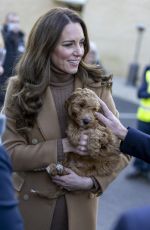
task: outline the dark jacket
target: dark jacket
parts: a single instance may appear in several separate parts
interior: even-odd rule
[[[2,30],[2,34],[4,41],[6,52],[6,54],[3,66],[4,68],[4,72],[2,76],[0,78],[0,108],[3,106],[4,98],[5,97],[6,85],[8,78],[13,75],[14,71],[14,68],[19,59],[24,51],[25,46],[24,45],[24,33],[21,31],[20,31],[16,33],[12,31],[10,31],[9,32],[7,24],[6,26],[5,24]]]
[[[23,222],[20,213],[18,209],[18,203],[15,197],[14,189],[12,183],[11,176],[12,168],[11,166],[9,157],[1,145],[0,147],[0,229],[3,230],[23,230]]]
[[[13,71],[13,69],[19,58],[22,53],[23,53],[24,49],[24,33],[21,31],[20,31],[16,33],[12,31],[9,31],[7,25],[4,25],[3,30],[2,28],[2,33],[6,50],[6,55],[4,63],[4,76],[6,77],[10,77],[12,75]]]
[[[128,211],[121,215],[121,216],[118,221],[114,230],[146,230],[150,230],[150,206],[146,206],[148,207],[139,208],[135,208]]]
[[[121,142],[120,149],[122,152],[127,154],[141,159],[148,163],[150,163],[150,135],[148,135],[136,129],[132,128],[128,128],[128,132],[126,137],[124,141]]]
[[[144,70],[144,72],[142,78],[142,83],[138,90],[137,96],[139,96],[137,97],[141,99],[144,98],[150,98],[150,93],[147,92],[147,87],[146,76],[146,72],[149,71],[150,71],[150,66],[146,66]]]

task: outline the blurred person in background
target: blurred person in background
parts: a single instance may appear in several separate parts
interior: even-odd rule
[[[3,230],[22,230],[24,229],[23,225],[23,221],[19,211],[18,204],[18,203],[12,181],[12,167],[9,156],[8,155],[3,147],[2,148],[1,141],[1,137],[4,131],[5,127],[5,116],[0,114],[0,229]]]
[[[90,46],[90,47],[89,51],[85,57],[84,60],[87,64],[89,64],[94,65],[92,64],[96,65],[94,64],[99,65],[100,65],[100,61],[98,51],[96,44],[92,41],[91,40],[89,44]]]
[[[1,27],[0,30],[0,77],[4,72],[4,70],[3,65],[5,57],[6,51],[4,45],[3,36],[2,38]]]
[[[24,33],[20,28],[20,20],[18,15],[14,12],[9,12],[6,16],[4,24],[2,27],[2,34],[6,51],[6,54],[5,59],[3,64],[4,72],[0,79],[0,84],[2,89],[0,93],[0,106],[4,105],[3,104],[5,93],[5,84],[8,78],[13,75],[13,71],[16,64],[20,57],[23,53],[25,49],[24,38]]]
[[[145,133],[150,135],[150,66],[146,66],[143,73],[142,79],[142,83],[138,91],[138,97],[140,100],[140,105],[137,111],[137,129]],[[150,164],[147,163],[141,160],[136,158],[133,163],[133,171],[128,174],[127,177],[129,179],[144,178],[149,180],[150,182]]]
[[[20,20],[18,15],[14,12],[9,12],[6,16],[4,26],[3,24],[2,33],[6,50],[6,55],[4,63],[4,74],[7,78],[13,75],[13,69],[19,58],[23,53],[25,49],[24,38],[24,32],[21,30],[20,25]]]
[[[4,43],[1,31],[1,27],[0,30],[0,109],[1,111],[1,107],[3,103],[4,99],[3,90],[3,86],[1,78],[2,78],[4,71],[3,64],[5,59],[6,51],[5,46],[4,48]]]
[[[140,229],[146,230],[150,230],[150,206],[142,206],[144,207],[133,208],[128,210],[121,214],[117,221],[116,220],[115,228],[114,226],[113,230],[142,230]]]
[[[46,170],[47,166],[51,163],[61,163],[64,159],[64,155],[70,151],[79,152],[79,148],[71,146],[67,137],[66,132],[68,119],[66,110],[64,106],[65,102],[76,88],[89,88],[105,101],[108,106],[115,116],[119,116],[113,100],[111,90],[112,80],[110,76],[106,76],[101,68],[85,64],[84,59],[89,50],[89,43],[87,29],[85,23],[76,12],[66,8],[54,8],[43,15],[37,20],[30,33],[25,52],[19,62],[17,68],[17,76],[10,78],[6,94],[4,105],[2,112],[6,115],[6,130],[2,138],[3,143],[10,155],[12,161],[14,173],[14,182],[20,203],[20,209],[24,219],[26,230],[96,230],[96,224],[98,201],[98,197],[103,193],[108,186],[117,176],[122,169],[127,166],[130,157],[123,154],[119,157],[120,161],[115,170],[104,177],[82,177],[73,172],[71,169],[66,169],[69,175],[51,177]],[[58,186],[63,189],[64,195],[56,197]]]

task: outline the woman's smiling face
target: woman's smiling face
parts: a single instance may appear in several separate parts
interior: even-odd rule
[[[54,66],[62,72],[70,74],[74,74],[78,71],[78,67],[81,60],[84,54],[84,43],[85,39],[82,27],[81,26],[79,23],[74,23],[70,22],[72,23],[67,24],[64,28],[56,46],[52,54],[51,55],[51,60]]]

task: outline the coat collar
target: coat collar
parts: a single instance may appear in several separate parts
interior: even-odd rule
[[[38,125],[43,135],[46,140],[59,138],[60,136],[60,130],[59,125],[58,118],[55,105],[50,87],[47,87],[44,97],[43,104],[42,108],[38,115],[37,120]]]
[[[37,123],[39,128],[40,129],[42,134],[45,139],[46,140],[53,139],[57,139],[61,137],[61,135],[58,118],[56,109],[52,94],[50,87],[47,87],[44,97],[43,104],[42,108],[38,115],[37,119]],[[83,85],[81,81],[77,76],[75,79],[75,82],[74,89],[83,87]]]

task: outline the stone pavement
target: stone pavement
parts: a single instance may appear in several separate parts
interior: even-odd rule
[[[139,99],[137,97],[137,86],[130,86],[126,84],[126,79],[122,77],[117,76],[115,77],[114,75],[113,80],[112,93],[113,95],[121,98],[122,99],[124,99],[134,103],[137,104],[139,103]]]

